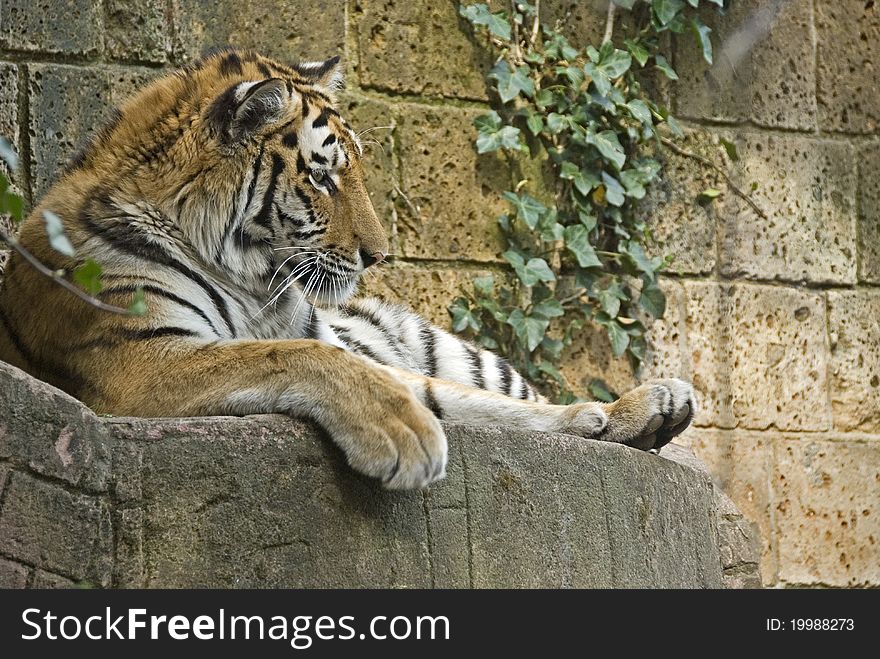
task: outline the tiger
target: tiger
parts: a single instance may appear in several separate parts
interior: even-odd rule
[[[614,442],[656,452],[689,425],[698,407],[692,385],[678,378],[648,381],[609,403],[550,404],[507,360],[433,324],[403,306],[354,295],[364,271],[387,260],[390,244],[365,186],[363,142],[339,111],[343,74],[340,57],[288,65],[243,49],[227,48],[210,53],[150,83],[125,102],[72,160],[22,224],[19,243],[50,269],[71,273],[88,258],[102,265],[102,303],[123,307],[141,290],[148,310],[142,315],[109,313],[72,295],[13,253],[0,294],[0,359],[69,393],[99,413],[117,416],[174,417],[279,413],[316,422],[340,449],[350,467],[392,489],[420,489],[445,476],[448,452],[443,423],[494,425]],[[72,257],[52,249],[44,227],[43,210],[56,213],[75,251]]]

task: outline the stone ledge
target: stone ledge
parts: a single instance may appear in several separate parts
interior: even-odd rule
[[[447,426],[451,454],[447,479],[424,492],[384,492],[375,482],[352,473],[333,444],[315,426],[276,415],[179,419],[100,419],[68,396],[0,362],[0,466],[6,486],[0,484],[0,581],[17,586],[64,587],[76,582],[119,587],[684,587],[759,586],[753,532],[729,501],[716,491],[706,471],[685,448],[670,446],[658,457],[615,445],[570,437],[487,427]]]

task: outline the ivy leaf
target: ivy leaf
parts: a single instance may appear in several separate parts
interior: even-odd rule
[[[592,172],[581,170],[575,176],[573,181],[576,188],[581,194],[586,195],[599,184],[599,178]]]
[[[698,17],[694,17],[691,21],[691,26],[695,34],[697,40],[702,49],[704,59],[710,66],[713,62],[713,57],[711,40],[709,36],[712,30]]]
[[[708,203],[721,195],[723,193],[719,190],[714,188],[708,188],[700,192],[698,196],[698,200],[704,203]]]
[[[481,324],[477,318],[473,314],[467,301],[460,297],[455,299],[448,309],[452,316],[452,327],[455,332],[461,332],[468,328],[476,332],[480,332]]]
[[[619,281],[605,277],[605,280],[611,279],[605,286],[598,286],[594,289],[596,298],[599,301],[602,311],[612,318],[618,316],[621,301],[628,298]]]
[[[584,268],[597,267],[601,267],[602,263],[596,254],[594,249],[589,240],[589,231],[582,225],[572,225],[564,228],[565,246],[576,258],[580,267]]]
[[[613,131],[608,130],[598,133],[588,133],[585,141],[598,149],[602,156],[614,164],[618,170],[622,167],[625,162],[626,158],[624,150],[620,143],[617,134]]]
[[[649,58],[649,51],[641,44],[628,39],[625,39],[624,43],[634,59],[643,67],[647,62]]]
[[[643,199],[646,193],[641,173],[636,170],[629,169],[621,172],[620,176],[620,180],[623,184],[626,190],[626,195],[635,199]]]
[[[521,279],[525,285],[532,286],[539,281],[549,282],[550,281],[555,281],[556,277],[544,259],[535,257],[529,260],[525,265],[520,276]]]
[[[509,41],[511,37],[511,27],[502,11],[494,14],[490,12],[486,4],[480,3],[480,4],[465,6],[460,8],[460,15],[468,20],[475,25],[483,25],[495,36]]]
[[[626,332],[615,320],[610,320],[605,326],[611,345],[614,357],[620,357],[625,352],[630,340],[629,336]]]
[[[531,316],[527,316],[519,309],[513,309],[506,323],[511,326],[520,342],[526,346],[529,353],[533,352],[542,341],[550,321],[546,319]]]
[[[733,162],[737,162],[739,159],[738,152],[736,144],[731,141],[722,138],[720,141],[728,156]]]
[[[13,172],[17,170],[19,162],[18,156],[14,148],[8,140],[4,137],[0,135],[0,158],[7,163],[9,169]]]
[[[537,225],[541,215],[547,212],[547,207],[537,199],[527,194],[518,195],[508,191],[503,194],[504,198],[508,200],[515,208],[519,217],[525,222],[530,229],[534,229]]]
[[[660,267],[663,260],[659,258],[651,259],[645,254],[643,246],[639,243],[630,240],[629,242],[621,246],[620,251],[627,256],[634,267],[646,277],[650,281],[654,281],[655,277],[655,273]]]
[[[492,295],[494,284],[494,278],[491,274],[486,276],[475,277],[473,281],[474,289],[480,294],[487,297]]]
[[[618,180],[606,172],[602,172],[602,178],[605,189],[605,197],[608,203],[614,206],[622,206],[625,200],[625,190]]]
[[[627,10],[631,10],[634,6],[638,0],[613,0],[613,3],[618,6]]]
[[[145,297],[143,288],[139,286],[134,292],[131,303],[129,304],[128,313],[134,316],[142,316],[146,314],[148,310],[145,300]]]
[[[530,112],[527,118],[526,123],[529,130],[533,135],[538,135],[543,129],[544,125],[542,117],[538,113]]]
[[[569,126],[569,120],[566,116],[556,113],[550,113],[547,117],[547,127],[552,134],[558,134],[568,126]]]
[[[629,69],[632,63],[632,57],[628,52],[618,49],[614,49],[607,57],[603,57],[600,61],[597,66],[608,78],[612,80],[621,76]]]
[[[661,26],[665,27],[671,23],[685,5],[684,0],[653,0],[652,4],[654,13]]]
[[[665,120],[668,126],[674,135],[678,137],[682,137],[684,135],[684,131],[678,122],[672,115],[668,115]]]
[[[479,154],[495,151],[499,149],[507,149],[515,151],[522,150],[523,146],[520,137],[520,130],[513,126],[506,126],[493,133],[481,132],[478,136],[476,142],[477,150]]]
[[[8,214],[16,223],[20,222],[23,218],[24,214],[24,202],[22,197],[8,190],[8,182],[2,172],[0,172],[0,179],[3,183],[3,189],[0,195],[0,213]]]
[[[46,233],[51,247],[65,256],[72,257],[76,254],[73,246],[66,234],[61,219],[53,212],[49,210],[44,210],[43,215]]]
[[[102,269],[98,263],[89,258],[81,265],[74,270],[73,277],[76,282],[91,296],[96,296],[102,289],[101,277]]]
[[[479,132],[485,132],[489,133],[497,131],[501,128],[503,122],[497,111],[492,110],[485,114],[478,116],[473,120],[473,124]]]
[[[655,55],[655,66],[661,71],[671,80],[678,80],[679,78],[676,72],[672,68],[667,59],[663,56],[658,54],[659,55]]]
[[[549,298],[542,301],[533,307],[533,314],[542,316],[548,319],[564,315],[564,310],[560,302],[554,298]]]
[[[613,402],[619,397],[614,393],[613,393],[604,381],[595,377],[589,382],[588,387],[589,392],[596,400],[606,402]]]
[[[607,75],[595,64],[591,62],[587,62],[584,67],[585,72],[591,79],[596,89],[597,94],[603,97],[607,96],[611,89],[611,82]]]
[[[500,97],[503,103],[507,103],[517,97],[521,92],[531,98],[535,92],[534,84],[528,75],[529,69],[525,66],[518,67],[512,71],[506,60],[500,60],[493,68],[488,77],[497,81],[497,89]]]
[[[644,101],[638,99],[634,99],[626,104],[626,106],[632,116],[645,125],[652,125],[652,115],[650,109]]]
[[[639,299],[639,305],[648,313],[655,318],[661,318],[665,312],[666,304],[666,298],[663,292],[654,281],[645,280]]]

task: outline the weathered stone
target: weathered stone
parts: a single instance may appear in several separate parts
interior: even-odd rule
[[[400,175],[398,171],[396,142],[397,122],[392,104],[349,93],[345,93],[340,104],[340,110],[342,114],[357,133],[361,134],[361,140],[364,150],[362,161],[364,167],[365,181],[374,209],[386,228],[391,246],[391,254],[398,254],[392,208],[397,194],[395,188],[399,188]],[[397,204],[403,204],[402,198]]]
[[[115,548],[115,560],[113,582],[115,586],[123,588],[142,588],[144,583],[144,564],[143,555],[144,517],[143,510],[139,508],[130,508],[117,511],[114,517],[116,543]]]
[[[108,522],[109,512],[99,500],[84,495],[71,493],[62,488],[17,471],[10,478],[0,519],[0,552],[10,557],[69,577],[75,580],[85,580],[101,585],[109,585],[112,544],[112,530]]]
[[[51,0],[4,0],[2,22],[0,26],[0,48],[12,50],[29,51],[58,54],[94,55],[100,51],[102,27],[101,4],[95,0],[70,0],[64,3]]]
[[[862,133],[874,132],[880,124],[880,92],[876,84],[877,71],[876,63],[880,55],[880,20],[874,2],[827,0],[815,0],[816,16],[818,79],[817,88],[820,126],[823,130]]]
[[[445,269],[428,269],[414,267],[401,263],[381,267],[375,270],[375,277],[367,276],[364,281],[364,294],[378,297],[390,302],[400,303],[412,308],[416,312],[440,327],[448,330],[450,326],[450,316],[447,309],[456,296],[461,295],[463,290],[473,291],[472,282],[474,277],[489,274],[487,270]]]
[[[338,450],[307,425],[278,416],[231,421],[224,418],[114,423],[117,438],[151,438],[143,444],[143,511],[146,533],[143,539],[144,582],[150,587],[317,586],[429,587],[431,582],[424,507],[421,492],[383,495],[374,482],[356,476],[338,458]]]
[[[827,373],[828,351],[825,323],[825,300],[822,294],[801,290],[743,284],[721,285],[705,282],[687,282],[685,286],[688,298],[687,333],[694,384],[699,394],[701,409],[696,418],[697,425],[762,429],[773,426],[782,430],[824,430],[830,428],[831,412],[827,394]]]
[[[30,64],[28,68],[28,99],[30,110],[30,126],[31,152],[32,192],[35,199],[39,199],[57,178],[63,166],[92,133],[109,118],[112,109],[109,82],[103,69],[75,67],[50,64]]]
[[[406,104],[399,107],[403,190],[418,212],[405,205],[400,210],[397,231],[401,253],[407,256],[437,259],[495,260],[504,248],[496,221],[498,215],[509,210],[508,204],[501,199],[500,194],[511,187],[509,174],[500,157],[495,154],[477,155],[474,145],[476,131],[472,122],[480,112],[456,108]]]
[[[20,131],[18,117],[18,69],[16,65],[11,63],[0,62],[0,136],[7,138],[17,152],[21,154]],[[0,161],[0,167],[7,177],[11,175],[5,161]]]
[[[481,100],[486,98],[485,75],[492,62],[490,50],[475,43],[470,25],[458,15],[458,3],[426,0],[361,0],[354,5],[353,18],[356,24],[359,59],[359,80],[363,86],[395,92]]]
[[[806,137],[740,131],[728,136],[736,145],[740,158],[733,177],[741,189],[748,191],[756,184],[750,195],[769,217],[765,221],[740,197],[730,195],[724,208],[725,222],[722,243],[722,273],[728,276],[822,283],[856,283],[856,172],[853,147],[846,142]]]
[[[769,485],[773,472],[775,461],[772,440],[775,435],[754,432],[715,430],[696,428],[688,431],[674,440],[691,448],[708,468],[719,488],[731,498],[733,503],[720,501],[722,522],[741,514],[750,522],[758,527],[760,547],[753,561],[760,559],[761,579],[766,586],[776,584],[778,571],[776,533],[773,524],[772,495]],[[729,544],[721,548],[722,555],[729,555],[730,567],[749,562],[748,554],[742,555],[742,546],[739,552],[726,548]],[[741,561],[734,560],[734,553],[741,553]],[[666,456],[667,448],[662,453]]]
[[[872,142],[861,147],[859,154],[859,238],[859,280],[880,285],[880,143]]]
[[[176,16],[176,29],[174,48],[176,58],[184,61],[196,57],[210,48],[232,45],[236,47],[253,49],[267,56],[286,62],[321,60],[343,53],[345,37],[345,0],[315,0],[307,3],[276,0],[251,0],[247,2],[236,0],[223,0],[207,3],[200,0],[175,0]]]
[[[34,579],[31,588],[36,589],[69,589],[76,588],[77,584],[73,581],[67,578],[38,568],[35,572]]]
[[[861,291],[828,291],[829,331],[831,342],[831,401],[835,427],[844,430],[859,430],[869,432],[880,432],[880,321],[880,291],[870,289]]]
[[[811,34],[813,30],[811,0],[798,0],[782,3],[769,3],[758,0],[735,1],[722,16],[714,6],[701,14],[710,28],[714,49],[714,65],[708,66],[690,30],[676,38],[675,57],[676,69],[680,77],[675,89],[678,112],[683,116],[708,120],[737,122],[749,120],[761,125],[797,129],[814,129],[816,125],[816,77]]]
[[[8,477],[11,472],[11,467],[6,464],[0,464],[0,500],[2,500],[2,497]]]
[[[0,557],[0,588],[7,589],[25,589],[29,571],[27,567],[18,563]]]
[[[825,439],[811,441],[801,436],[780,442],[777,448],[778,463],[774,481],[780,558],[780,579],[784,582],[797,585],[823,585],[844,587],[880,585],[880,519],[876,506],[880,493],[880,454],[874,441],[847,441],[845,436],[832,436]]]
[[[470,588],[469,552],[462,542],[462,538],[468,538],[467,511],[462,509],[429,509],[431,556],[431,564],[433,576],[433,587],[438,588]]]
[[[166,0],[105,0],[104,5],[105,42],[107,53],[116,59],[163,63],[167,61],[171,48],[171,24]]]
[[[0,362],[0,409],[4,410],[0,418],[0,457],[21,464],[38,473],[63,480],[82,489],[99,492],[107,490],[110,468],[110,459],[106,430],[94,414],[78,401],[59,390],[29,376],[17,368]]]
[[[664,256],[670,255],[674,258],[667,272],[678,274],[708,274],[716,266],[716,238],[719,215],[723,216],[726,194],[709,203],[698,203],[699,195],[707,189],[726,190],[723,177],[715,170],[693,159],[678,154],[667,147],[654,154],[663,164],[662,178],[649,188],[649,192],[637,211],[649,223],[656,246],[652,246],[652,252]],[[717,141],[717,136],[710,136],[707,132],[688,131],[679,144],[683,149],[715,162],[724,163],[723,151]]]

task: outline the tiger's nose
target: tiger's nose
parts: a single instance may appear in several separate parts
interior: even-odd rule
[[[359,250],[362,261],[365,268],[369,267],[384,260],[386,255],[381,252],[376,252],[371,254],[366,251],[362,249]]]

